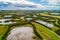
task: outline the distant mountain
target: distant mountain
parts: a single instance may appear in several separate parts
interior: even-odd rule
[[[35,12],[33,13],[38,12],[44,12],[55,13],[60,13],[60,10],[0,10],[0,12]]]

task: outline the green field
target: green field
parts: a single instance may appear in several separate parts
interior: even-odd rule
[[[0,40],[2,40],[5,33],[7,32],[8,28],[7,26],[0,26]]]
[[[34,38],[35,36],[36,40],[60,40],[60,16],[56,15],[53,15],[48,12],[49,13],[42,12],[38,11],[40,12],[36,11],[37,12],[33,11],[29,11],[25,10],[27,11],[6,11],[8,12],[4,11],[5,12],[1,11],[0,12],[0,19],[5,19],[4,16],[7,15],[12,15],[12,17],[7,19],[12,19],[9,21],[15,22],[17,22],[13,24],[9,24],[7,27],[4,23],[3,26],[1,23],[0,28],[0,40],[8,40],[6,39],[12,29],[19,27],[23,27],[21,26],[25,27],[29,27],[33,28],[34,32],[34,36],[35,34]],[[49,27],[41,23],[34,21],[37,20],[42,20],[44,24],[45,21],[48,25],[50,23],[54,25],[53,27]],[[30,20],[29,19],[29,18],[33,18]],[[25,19],[27,19],[28,17],[28,20]],[[34,16],[36,17],[33,17]],[[58,30],[59,30],[59,31],[58,32]],[[56,33],[56,31],[57,31],[57,32]]]
[[[60,37],[54,32],[50,30],[42,25],[35,22],[31,22],[32,24],[32,26],[33,24],[35,28],[36,26],[36,30],[44,39],[45,40],[60,40]]]

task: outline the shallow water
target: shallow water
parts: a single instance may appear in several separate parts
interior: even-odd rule
[[[55,26],[51,23],[46,22],[41,20],[35,20],[35,21],[44,25],[51,28],[52,27],[53,27]]]
[[[29,27],[20,27],[12,29],[10,35],[8,35],[7,40],[33,40],[33,34],[34,36],[33,29]]]

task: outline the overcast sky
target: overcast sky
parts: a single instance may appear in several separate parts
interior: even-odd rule
[[[60,10],[60,0],[0,0],[0,10]]]

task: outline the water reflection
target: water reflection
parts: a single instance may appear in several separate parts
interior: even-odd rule
[[[44,25],[51,28],[52,27],[53,27],[55,26],[51,23],[46,22],[41,20],[35,20],[35,21]]]
[[[20,27],[18,28],[14,28],[13,31],[12,29],[10,34],[7,38],[7,40],[33,40],[33,34],[34,36],[33,31],[33,29],[29,27]]]

